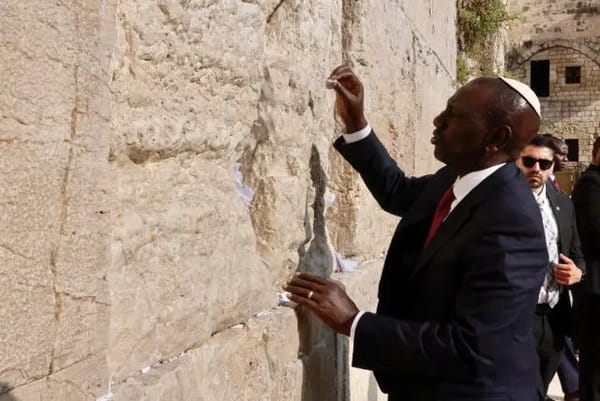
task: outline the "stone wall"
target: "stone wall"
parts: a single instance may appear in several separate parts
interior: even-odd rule
[[[556,0],[550,1],[522,0],[508,0],[507,5],[510,12],[519,18],[511,27],[512,42],[523,41],[545,41],[559,38],[572,40],[577,39],[585,40],[600,35],[600,3],[596,0]]]
[[[551,2],[543,2],[527,0],[512,0],[507,3],[511,12],[519,17],[511,23],[507,48],[507,72],[529,84],[531,79],[530,61],[550,60],[550,96],[541,98],[543,118],[541,132],[553,134],[564,139],[577,139],[579,143],[579,163],[568,163],[571,169],[580,170],[590,162],[592,145],[595,138],[600,135],[600,25],[600,3],[596,1],[579,1],[559,0]],[[572,66],[581,66],[581,82],[577,84],[567,84],[565,80],[565,69]]]
[[[529,61],[540,60],[550,60],[550,84],[551,92],[549,97],[540,99],[543,111],[543,119],[540,133],[550,133],[565,139],[579,139],[579,151],[582,167],[587,165],[591,159],[592,149],[594,140],[600,133],[600,67],[595,61],[573,49],[562,47],[553,47],[535,54]],[[581,66],[581,84],[565,84],[565,68],[570,66]],[[528,63],[524,63],[512,71],[524,82],[530,82],[530,70]]]
[[[61,2],[7,0],[0,4],[1,62],[0,131],[0,322],[0,401],[22,401],[279,400],[375,400],[378,396],[371,375],[348,368],[348,343],[305,314],[277,306],[278,287],[298,269],[338,277],[363,309],[374,308],[379,268],[396,220],[379,209],[358,177],[331,147],[341,128],[333,117],[333,94],[324,88],[324,80],[335,65],[349,61],[364,81],[369,120],[407,173],[429,173],[438,166],[431,156],[431,122],[453,90],[455,73],[454,0],[412,2],[285,0],[84,0]],[[358,264],[354,273],[341,271]]]

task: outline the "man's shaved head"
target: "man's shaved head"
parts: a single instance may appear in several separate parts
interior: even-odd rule
[[[434,153],[437,159],[455,169],[460,175],[516,159],[522,150],[538,131],[540,123],[540,117],[530,104],[514,89],[502,80],[496,77],[476,78],[459,89],[448,101],[446,109],[433,120],[435,128],[432,142],[435,146]]]
[[[510,156],[511,160],[516,159],[522,150],[536,134],[539,128],[540,122],[539,116],[530,104],[516,91],[499,78],[493,77],[476,78],[477,82],[490,87],[495,93],[489,100],[488,104],[487,119],[488,129],[493,130],[505,125],[510,127],[512,131],[512,135],[505,149],[506,153]]]

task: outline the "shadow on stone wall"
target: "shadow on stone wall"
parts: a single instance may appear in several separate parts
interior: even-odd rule
[[[0,401],[20,401],[12,395],[8,393],[9,389],[10,388],[8,384],[3,382],[0,382]]]
[[[339,336],[325,325],[311,313],[299,307],[297,311],[299,338],[299,355],[303,364],[302,401],[343,401],[349,399],[347,358],[348,350],[347,339],[343,336]],[[310,162],[311,178],[314,189],[313,214],[313,222],[310,221],[309,205],[310,199],[307,199],[306,210],[305,228],[307,239],[310,243],[307,250],[302,245],[298,251],[300,257],[298,271],[311,273],[326,277],[330,277],[333,271],[334,258],[327,237],[325,217],[325,193],[327,186],[327,176],[322,167],[320,155],[317,147],[312,145]]]

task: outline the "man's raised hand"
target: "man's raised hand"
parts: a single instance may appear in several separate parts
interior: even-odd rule
[[[364,91],[363,86],[358,78],[347,65],[343,65],[334,69],[328,79],[328,87],[333,88],[336,92],[336,110],[345,125],[347,133],[352,133],[360,130],[367,126],[367,121],[364,114]]]

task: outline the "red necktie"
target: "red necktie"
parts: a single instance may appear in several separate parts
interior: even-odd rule
[[[455,198],[452,187],[450,187],[443,195],[438,204],[423,248],[426,248],[448,214],[450,210],[451,205]]]

